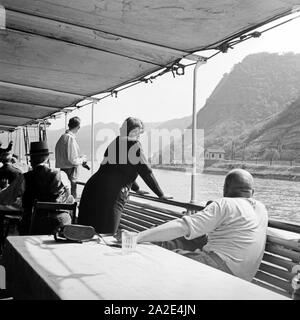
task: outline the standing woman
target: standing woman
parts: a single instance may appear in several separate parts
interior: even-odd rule
[[[109,145],[104,154],[104,158],[99,169],[87,182],[83,190],[79,207],[78,223],[80,224],[93,226],[98,233],[114,233],[117,231],[123,209],[129,194],[130,189],[139,193],[139,187],[135,181],[139,174],[145,182],[154,193],[160,198],[164,199],[169,198],[164,195],[155,178],[143,152],[139,139],[141,133],[143,133],[143,123],[138,119],[130,117],[125,120],[120,129],[120,135]]]

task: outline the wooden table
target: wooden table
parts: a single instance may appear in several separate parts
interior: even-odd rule
[[[12,236],[7,238],[4,256],[7,280],[7,287],[17,299],[71,299],[142,300],[215,300],[222,299],[227,300],[244,299],[248,300],[273,299],[288,299],[273,292],[170,251],[148,243],[138,245],[136,252],[127,255],[123,255],[120,248],[112,247],[92,241],[84,243],[55,243],[52,236]],[[107,237],[105,241],[113,241],[112,237]]]

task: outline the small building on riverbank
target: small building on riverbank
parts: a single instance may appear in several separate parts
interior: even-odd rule
[[[225,153],[226,153],[224,149],[222,148],[218,148],[218,147],[216,148],[206,148],[204,151],[204,158],[206,159],[217,160],[221,160],[225,159]]]

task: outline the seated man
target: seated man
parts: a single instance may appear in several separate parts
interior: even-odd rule
[[[19,157],[15,154],[13,154],[12,157],[12,166],[17,169],[21,171],[23,173],[27,172],[30,168],[30,166],[25,163],[24,163],[20,161],[19,162]]]
[[[30,148],[30,153],[29,153],[32,170],[21,175],[7,188],[0,193],[0,204],[5,205],[11,205],[15,203],[18,197],[22,197],[22,207],[24,212],[20,228],[20,234],[25,235],[29,233],[31,222],[32,208],[35,200],[49,202],[69,202],[71,197],[74,200],[70,195],[70,185],[66,176],[63,177],[64,173],[56,169],[54,170],[48,167],[48,158],[50,153],[45,142],[32,142]],[[37,212],[33,226],[32,234],[51,234],[57,226],[71,223],[71,218],[69,212]]]
[[[11,184],[20,174],[22,174],[21,170],[18,169],[13,167],[12,162],[12,154],[9,152],[5,152],[0,155],[0,160],[3,164],[3,165],[0,169],[0,179],[1,183],[0,184],[0,190]]]
[[[181,237],[188,239],[194,239],[203,235],[208,234],[207,243],[203,246],[202,250],[198,249],[191,251],[180,249],[174,251],[178,253],[249,281],[251,281],[258,269],[264,252],[268,219],[268,214],[264,205],[260,202],[252,198],[254,192],[252,175],[247,171],[240,169],[234,169],[227,174],[224,185],[223,192],[224,197],[211,203],[202,211],[195,214],[171,221],[159,226],[139,233],[137,240],[139,242],[155,242],[172,240]]]

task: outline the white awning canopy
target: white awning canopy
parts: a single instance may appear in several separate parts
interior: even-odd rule
[[[213,0],[209,1],[199,0],[172,0],[156,1],[134,0],[125,1],[115,0],[0,0],[0,4],[5,8],[6,18],[6,29],[0,30],[0,130],[6,130],[31,123],[37,119],[42,119],[66,107],[74,106],[87,97],[111,91],[121,86],[140,79],[164,67],[168,67],[194,52],[209,49],[218,49],[221,44],[252,30],[268,22],[288,14],[300,4],[300,0]]]

